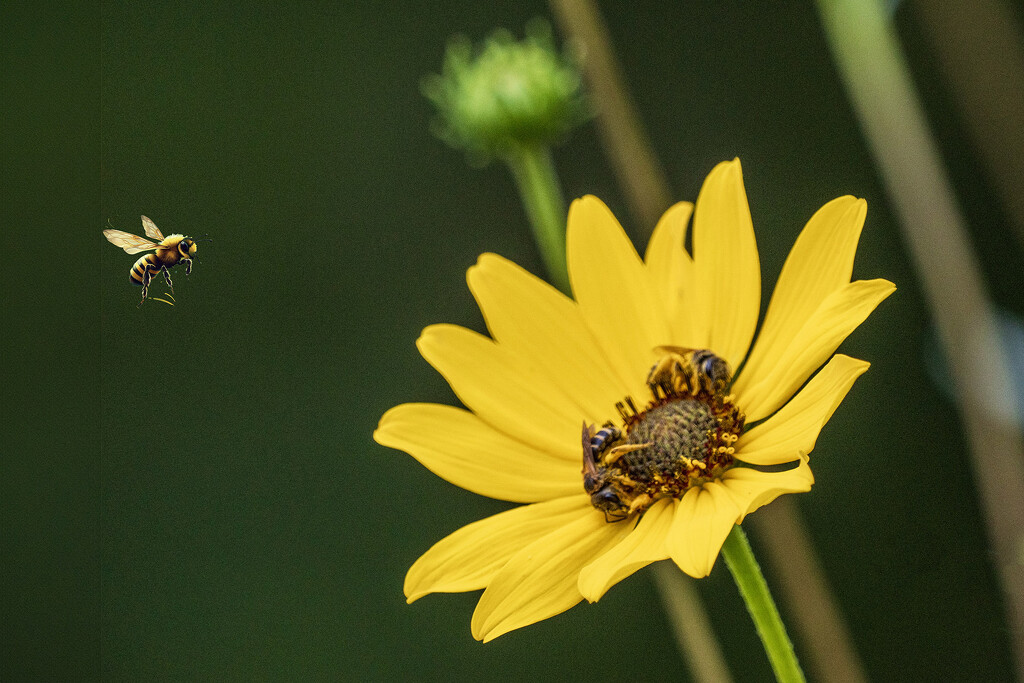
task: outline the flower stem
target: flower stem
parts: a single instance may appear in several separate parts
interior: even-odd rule
[[[544,146],[522,146],[505,158],[517,183],[536,241],[552,283],[564,293],[569,294],[570,288],[566,262],[565,236],[567,209],[551,156],[550,150]]]
[[[740,526],[735,525],[722,547],[722,554],[746,604],[770,661],[777,680],[781,683],[800,682],[806,681],[776,606],[745,534]]]

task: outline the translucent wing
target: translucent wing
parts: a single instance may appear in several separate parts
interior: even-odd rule
[[[164,236],[151,219],[143,215],[141,217],[145,232],[148,237],[158,242],[163,240]]]
[[[133,254],[157,248],[158,244],[139,236],[129,233],[113,229],[103,230],[103,235],[114,245],[122,248],[129,254]]]
[[[588,493],[592,493],[600,487],[597,484],[599,479],[592,442],[595,432],[594,427],[588,424],[584,420],[582,432],[583,460],[583,466],[582,473],[584,477],[584,488]]]
[[[665,345],[654,347],[654,351],[663,354],[676,354],[685,356],[697,350],[693,348],[675,346]]]

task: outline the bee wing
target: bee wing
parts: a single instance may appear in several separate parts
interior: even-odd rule
[[[113,229],[103,230],[103,235],[114,245],[122,248],[129,254],[133,254],[157,248],[158,244],[139,236],[129,233]]]
[[[163,241],[164,236],[151,219],[143,215],[141,218],[145,231],[146,235],[150,238],[157,241]]]
[[[655,351],[662,354],[675,354],[684,356],[697,350],[692,348],[666,345],[662,345],[654,348]]]
[[[595,433],[594,427],[583,421],[582,432],[583,462],[583,474],[592,476],[596,478],[597,473],[595,457],[593,452],[592,439]]]

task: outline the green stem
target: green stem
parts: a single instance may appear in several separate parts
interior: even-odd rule
[[[740,526],[735,525],[722,547],[722,554],[746,604],[770,661],[777,680],[781,683],[800,682],[806,681],[776,606],[745,534]]]
[[[566,263],[565,236],[567,210],[549,149],[544,146],[520,147],[505,158],[517,183],[537,243],[552,283],[566,294],[571,294]]]

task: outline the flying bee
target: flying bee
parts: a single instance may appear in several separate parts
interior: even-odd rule
[[[642,487],[619,468],[612,467],[624,454],[647,447],[651,444],[622,444],[623,435],[619,429],[609,424],[598,430],[584,421],[582,431],[583,467],[582,472],[585,491],[590,495],[592,505],[604,513],[607,521],[611,522],[624,520],[633,512],[647,508],[652,502],[649,495],[638,490]]]
[[[142,285],[142,299],[138,306],[145,302],[151,280],[158,273],[162,273],[173,294],[173,284],[168,270],[180,262],[185,265],[185,275],[191,275],[192,260],[196,253],[197,247],[194,239],[180,234],[173,234],[165,237],[152,220],[145,216],[140,216],[148,239],[129,233],[113,229],[104,230],[103,235],[114,245],[123,248],[126,253],[131,254],[147,251],[153,251],[142,256],[136,261],[129,274],[131,285]]]
[[[685,393],[695,397],[699,395],[713,397],[724,393],[732,378],[728,362],[707,349],[693,349],[670,346],[659,346],[656,350],[665,354],[651,369],[647,379],[648,384],[656,396],[658,388],[666,395],[679,395]]]

